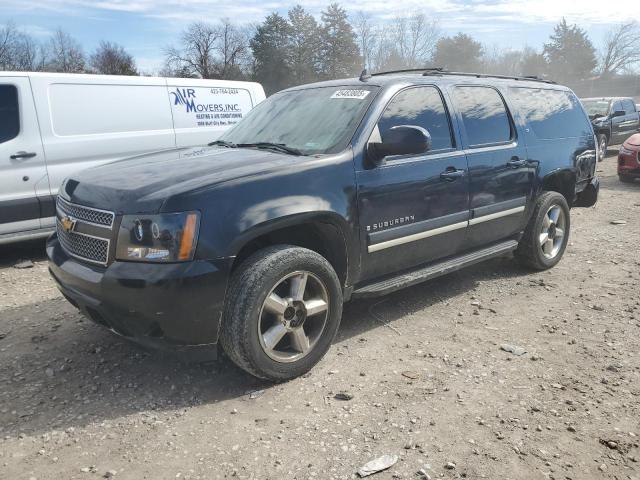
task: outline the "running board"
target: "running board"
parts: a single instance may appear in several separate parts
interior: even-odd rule
[[[355,290],[352,295],[352,298],[364,298],[385,295],[400,289],[420,283],[433,278],[441,276],[488,259],[501,256],[507,253],[511,252],[517,248],[518,242],[514,240],[509,240],[486,248],[469,253],[434,264],[404,273],[394,277],[385,279],[375,283],[366,285]]]

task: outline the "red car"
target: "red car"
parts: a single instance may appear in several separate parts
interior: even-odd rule
[[[636,178],[640,178],[640,165],[639,161],[640,143],[640,134],[634,134],[625,141],[620,149],[618,157],[618,175],[621,181],[626,182],[633,182]]]

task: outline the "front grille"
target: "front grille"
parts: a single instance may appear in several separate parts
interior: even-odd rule
[[[84,222],[109,228],[113,226],[115,214],[112,212],[91,208],[73,204],[58,196],[57,199],[57,208],[61,215],[62,216],[68,216]]]
[[[57,196],[57,216],[56,229],[60,243],[64,251],[71,256],[94,264],[107,265],[109,260],[110,244],[115,216],[113,212],[77,205]],[[68,229],[63,228],[63,223],[67,225]]]
[[[60,222],[57,220],[57,232],[58,238],[63,249],[69,254],[77,258],[93,263],[104,265],[108,263],[109,248],[110,240],[78,233],[72,231],[70,232],[65,231]]]

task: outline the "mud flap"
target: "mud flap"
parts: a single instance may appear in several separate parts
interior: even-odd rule
[[[574,202],[573,203],[573,207],[589,207],[593,206],[597,202],[599,191],[600,183],[598,178],[594,177],[589,183],[582,191],[578,193]]]

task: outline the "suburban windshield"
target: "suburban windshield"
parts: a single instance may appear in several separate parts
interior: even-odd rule
[[[335,153],[345,149],[366,110],[375,94],[375,87],[365,87],[333,86],[289,91],[276,94],[263,101],[240,122],[220,137],[220,141],[239,145],[268,143],[273,144],[281,144],[296,150],[305,155]]]
[[[605,116],[608,114],[610,102],[607,100],[583,100],[582,102],[585,109],[589,117],[601,116]]]

